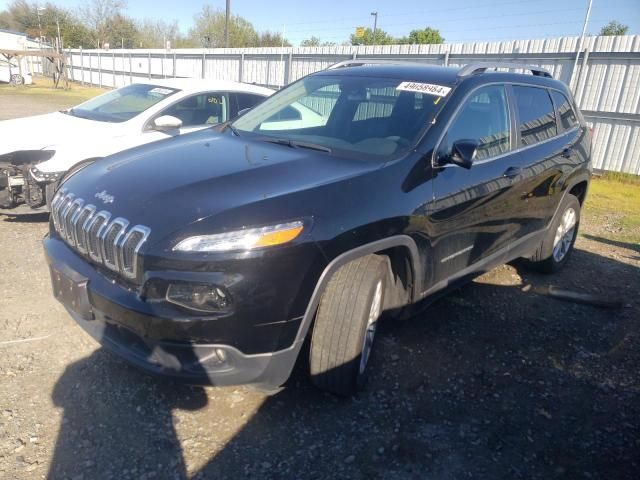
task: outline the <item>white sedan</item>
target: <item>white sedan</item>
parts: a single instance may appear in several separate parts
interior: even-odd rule
[[[132,84],[103,94],[68,110],[42,115],[4,121],[0,121],[0,212],[12,209],[10,213],[33,213],[47,210],[56,184],[60,177],[74,167],[140,145],[205,128],[227,121],[272,94],[273,90],[258,86],[234,82],[191,79],[165,79]]]

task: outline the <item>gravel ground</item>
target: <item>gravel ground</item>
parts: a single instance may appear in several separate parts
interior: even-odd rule
[[[302,365],[282,392],[269,397],[244,387],[214,388],[189,387],[147,376],[99,348],[72,320],[52,296],[40,240],[47,230],[46,217],[0,217],[0,479],[64,479],[301,478],[406,479],[515,478],[538,479],[563,478],[637,479],[640,468],[640,297],[640,246],[607,240],[603,226],[586,224],[567,269],[555,276],[534,275],[517,265],[500,267],[441,300],[407,321],[383,323],[371,363],[373,374],[368,389],[356,398],[341,400],[315,390],[305,378]],[[603,309],[552,299],[538,292],[550,285],[624,300],[621,309]],[[7,100],[0,95],[3,114]]]

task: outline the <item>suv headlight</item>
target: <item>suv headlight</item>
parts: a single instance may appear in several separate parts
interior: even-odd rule
[[[30,168],[30,173],[33,178],[38,182],[53,182],[59,179],[64,172],[42,172],[35,166]]]
[[[249,250],[257,248],[279,245],[289,242],[296,238],[302,231],[304,227],[302,220],[256,228],[246,229],[210,235],[195,236],[187,238],[179,242],[173,249],[174,251],[193,252],[216,252],[242,250]]]

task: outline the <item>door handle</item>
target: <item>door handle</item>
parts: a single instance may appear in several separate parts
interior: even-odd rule
[[[561,156],[568,159],[572,157],[573,150],[569,148],[565,148],[562,152]]]
[[[522,170],[520,167],[509,167],[503,174],[504,177],[511,178],[516,177],[521,174]]]

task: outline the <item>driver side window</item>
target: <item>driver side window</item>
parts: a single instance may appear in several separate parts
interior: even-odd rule
[[[448,129],[447,138],[449,147],[459,140],[476,140],[479,144],[477,151],[476,160],[483,160],[497,156],[510,151],[511,136],[508,105],[505,87],[501,85],[494,85],[479,89],[468,99]]]
[[[189,127],[205,125],[212,125],[221,123],[227,120],[227,103],[225,93],[215,92],[203,94],[195,95],[183,99],[163,111],[160,115],[169,115],[181,119],[183,127]]]

